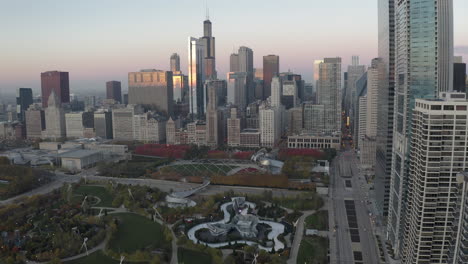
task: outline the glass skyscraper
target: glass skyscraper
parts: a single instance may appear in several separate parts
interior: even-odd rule
[[[420,0],[416,1],[402,0],[395,3],[395,98],[393,144],[389,211],[387,229],[388,237],[392,243],[397,257],[405,245],[404,239],[407,201],[407,187],[409,174],[410,148],[412,112],[414,108],[416,98],[434,98],[441,92],[452,90],[453,82],[453,0]]]

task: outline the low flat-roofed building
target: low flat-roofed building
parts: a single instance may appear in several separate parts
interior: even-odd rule
[[[74,150],[62,153],[58,155],[61,160],[62,167],[68,169],[72,171],[79,171],[83,169],[83,168],[87,168],[95,166],[99,162],[103,160],[103,155],[101,151],[97,150],[90,150],[80,149],[78,150]]]
[[[305,134],[290,136],[288,138],[288,148],[304,148],[323,149],[327,149],[332,148],[340,151],[341,141],[341,137],[338,133],[334,135],[321,135]]]
[[[240,134],[240,146],[243,147],[254,147],[252,148],[260,147],[260,132],[256,129],[244,129]]]

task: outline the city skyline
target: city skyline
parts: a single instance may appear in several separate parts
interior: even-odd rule
[[[40,88],[40,73],[51,70],[70,71],[70,91],[105,88],[105,81],[118,80],[122,82],[122,90],[127,91],[127,73],[139,69],[152,68],[169,71],[170,54],[177,53],[181,56],[181,69],[184,74],[188,73],[186,40],[188,36],[202,36],[202,23],[205,18],[205,3],[193,3],[189,1],[180,1],[178,6],[164,5],[150,2],[136,6],[122,1],[110,6],[102,2],[59,3],[54,1],[44,1],[39,4],[33,2],[26,7],[24,3],[9,2],[0,14],[8,23],[1,23],[0,28],[10,37],[5,40],[4,54],[0,68],[0,92],[13,93],[18,87],[31,87],[36,94]],[[233,6],[228,10],[222,2],[208,1],[214,34],[217,38],[218,76],[223,77],[229,70],[229,55],[240,46],[247,46],[254,51],[254,67],[261,68],[263,55],[273,54],[281,56],[280,72],[291,71],[303,75],[307,82],[312,81],[313,61],[325,57],[341,56],[344,68],[349,63],[352,55],[360,55],[362,64],[369,65],[371,59],[377,57],[377,1],[367,0],[365,4],[355,7],[351,3],[340,1],[341,8],[336,8],[338,0],[325,3],[295,1],[296,5],[285,6],[275,2],[269,4],[268,12],[262,14],[261,3],[250,3],[250,9]],[[462,32],[468,27],[468,21],[463,21],[463,10],[467,10],[468,2],[461,0],[454,0],[455,55],[464,56],[464,62],[468,57],[468,36]],[[333,10],[339,19],[320,28],[313,27]],[[164,39],[155,29],[149,33],[148,26],[166,26]],[[165,21],[171,18],[171,9],[178,9],[177,19],[168,25]],[[358,8],[365,15],[354,16],[353,8]],[[239,21],[233,18],[242,14],[244,21]],[[275,14],[280,14],[281,20],[274,19]],[[275,41],[274,49],[267,43]],[[278,30],[267,30],[270,25]],[[354,23],[347,23],[351,18]]]

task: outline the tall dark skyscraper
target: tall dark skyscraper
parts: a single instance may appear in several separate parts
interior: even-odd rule
[[[170,58],[170,68],[173,73],[177,71],[180,71],[180,58],[178,54],[177,53],[173,53]]]
[[[388,214],[388,209],[392,155],[393,129],[393,124],[395,77],[395,13],[394,0],[379,0],[378,5],[379,14],[378,27],[379,36],[378,43],[378,53],[385,67],[385,73],[387,81],[379,85],[379,96],[378,109],[377,132],[378,136],[377,139],[375,172],[376,178],[375,183],[377,207],[382,216],[386,217]]]
[[[120,103],[121,101],[122,103],[121,85],[121,82],[117,81],[110,81],[106,82],[106,99],[112,99]]]
[[[53,90],[57,96],[61,103],[70,103],[69,78],[69,72],[51,71],[41,73],[41,85],[42,105],[45,109],[48,105],[49,96]]]
[[[205,67],[204,68],[205,72],[204,72],[206,80],[213,79],[217,78],[216,66],[215,53],[215,37],[212,36],[212,24],[208,17],[203,23],[204,29],[204,36],[200,39],[203,44],[204,52],[204,63]]]
[[[32,88],[19,88],[17,92],[16,105],[17,103],[17,110],[18,120],[24,123],[25,119],[25,112],[33,102]]]
[[[268,55],[263,57],[263,69],[264,91],[264,99],[268,98],[271,94],[271,81],[273,77],[274,76],[280,73],[279,68],[279,56],[275,55]]]
[[[466,92],[466,64],[464,63],[454,63],[454,88],[453,86],[454,91],[462,92]]]

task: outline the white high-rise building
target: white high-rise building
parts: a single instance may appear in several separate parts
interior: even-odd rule
[[[281,98],[283,93],[282,90],[282,83],[279,77],[278,76],[274,76],[272,79],[271,84],[271,106],[274,107],[279,107],[281,104]]]
[[[116,140],[133,140],[134,137],[133,132],[133,116],[138,113],[136,109],[135,105],[128,105],[127,108],[118,109],[114,109],[112,112],[113,137]]]
[[[65,114],[66,128],[66,133],[67,137],[72,138],[82,138],[84,134],[83,135],[84,130],[83,121],[83,112],[77,112],[75,113],[67,113]]]
[[[401,253],[402,262],[414,264],[425,263],[448,263],[449,255],[449,249],[454,231],[453,226],[457,224],[454,217],[454,213],[457,208],[457,201],[459,194],[457,187],[457,174],[464,171],[468,168],[467,156],[468,152],[468,139],[466,135],[468,128],[468,103],[465,93],[440,93],[440,99],[416,99],[411,126],[412,133],[407,188],[405,223],[403,230],[403,245]]]
[[[405,246],[403,242],[405,222],[412,212],[408,210],[409,164],[413,159],[410,154],[413,147],[411,143],[412,113],[417,98],[435,98],[442,92],[451,91],[453,86],[453,0],[424,0],[416,1],[404,0],[395,2],[395,48],[396,52],[395,79],[395,98],[393,144],[389,210],[387,230],[388,238],[392,242],[396,256],[403,257],[402,250]]]
[[[45,110],[45,117],[46,129],[42,133],[42,138],[46,138],[55,140],[67,137],[66,136],[66,132],[65,113],[61,105],[60,99],[58,97],[56,93],[52,89],[52,91],[48,99],[48,106]]]
[[[324,120],[325,126],[324,133],[333,133],[341,130],[341,58],[325,58],[323,62],[319,64],[319,79],[317,87],[317,92],[318,104],[323,105],[324,107]]]
[[[268,147],[273,147],[281,135],[281,128],[282,130],[281,124],[282,114],[279,109],[279,107],[275,107],[271,106],[265,103],[260,106],[259,111],[259,120],[260,136],[260,140],[261,146]]]

